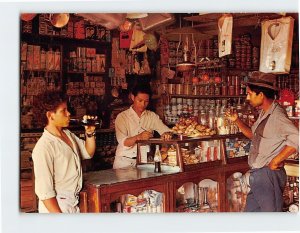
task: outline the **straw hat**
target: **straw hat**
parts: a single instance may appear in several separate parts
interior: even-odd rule
[[[273,74],[269,73],[265,73],[257,71],[253,71],[249,79],[248,80],[247,84],[249,84],[257,86],[264,87],[270,89],[275,90],[277,91],[278,89],[276,85],[276,76]]]

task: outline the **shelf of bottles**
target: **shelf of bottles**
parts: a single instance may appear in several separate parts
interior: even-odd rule
[[[248,125],[251,126],[255,121],[257,113],[243,98],[229,99],[199,99],[176,97],[172,97],[168,103],[164,106],[164,118],[165,122],[169,125],[173,125],[181,127],[181,132],[176,133],[186,134],[189,125],[194,124],[199,124],[209,128],[213,131],[220,135],[233,134],[240,132],[238,128],[227,119],[226,119],[224,115],[227,110],[236,111],[241,119]]]
[[[192,80],[184,80],[187,82],[181,83],[166,83],[162,84],[163,93],[167,94],[171,96],[177,96],[189,98],[239,98],[246,97],[246,87],[245,83],[248,76],[237,75],[233,76],[223,76],[221,77],[207,74],[203,74],[199,82],[199,78],[197,77],[192,78]]]
[[[218,182],[214,181],[210,179],[205,179],[200,181],[200,182],[196,184],[192,182],[188,182],[183,184],[182,186],[177,189],[176,198],[176,212],[188,212],[186,213],[195,212],[219,212],[218,200],[219,194],[218,186]]]

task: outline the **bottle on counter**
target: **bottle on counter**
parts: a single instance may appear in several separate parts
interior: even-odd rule
[[[161,163],[162,159],[159,147],[159,145],[156,145],[156,148],[154,156],[154,162],[155,166],[154,171],[156,173],[160,173],[161,171]]]

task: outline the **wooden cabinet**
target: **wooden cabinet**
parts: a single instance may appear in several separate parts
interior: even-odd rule
[[[182,207],[178,193],[180,188],[184,185],[191,183],[195,184],[202,188],[208,187],[215,190],[209,195],[214,195],[214,205],[210,212],[227,212],[228,206],[226,202],[226,175],[236,170],[246,170],[248,166],[246,160],[238,164],[230,164],[213,167],[208,167],[192,171],[180,172],[175,170],[161,173],[154,173],[152,167],[121,169],[116,170],[112,169],[95,172],[89,172],[84,175],[84,186],[87,193],[87,205],[85,208],[89,212],[129,212],[124,210],[124,203],[121,196],[130,194],[136,196],[147,190],[153,190],[162,194],[163,198],[163,205],[162,212],[186,212],[208,212],[208,210],[200,211],[192,211],[192,207],[187,205],[193,203],[187,203],[186,207]]]
[[[247,185],[246,183],[248,167],[247,158],[239,159],[227,164],[213,167],[208,166],[192,171],[187,171],[183,172],[175,171],[159,174],[153,172],[153,166],[149,169],[144,170],[139,167],[135,168],[114,170],[112,169],[95,172],[89,172],[84,175],[84,188],[86,191],[87,201],[87,205],[82,208],[88,212],[131,212],[129,211],[124,211],[122,196],[130,194],[136,196],[147,190],[154,190],[163,194],[163,212],[242,212],[245,206],[247,191]],[[201,189],[208,188],[207,201],[215,203],[209,208],[200,208],[204,201],[199,199],[204,197],[195,191],[196,186]],[[287,172],[291,175],[292,170]],[[182,187],[184,187],[184,193],[183,194]]]
[[[111,169],[95,172],[91,172],[84,174],[84,186],[87,191],[88,206],[87,207],[88,212],[119,212],[120,208],[124,212],[138,212],[137,203],[132,204],[129,211],[128,206],[121,202],[125,195],[129,195],[134,199],[130,202],[138,202],[133,196],[137,197],[145,191],[150,191],[160,196],[162,205],[160,211],[163,212],[172,212],[174,206],[170,206],[170,199],[172,199],[172,193],[169,192],[172,190],[172,174],[178,173],[178,170],[170,170],[164,173],[154,173],[152,169],[150,170],[144,167],[142,168],[136,167],[138,168],[118,169],[117,170]],[[122,207],[118,208],[118,203],[122,203]]]
[[[34,179],[32,179],[33,175],[29,175],[31,176],[27,178],[21,178],[20,181],[20,211],[23,212],[36,212],[37,210],[37,198],[34,191]]]
[[[225,148],[225,139],[231,139],[238,140],[244,136],[240,135],[228,135],[210,136],[199,138],[193,138],[175,139],[167,141],[163,141],[159,139],[153,139],[145,141],[138,141],[138,147],[137,168],[112,170],[113,169],[85,174],[84,182],[84,186],[87,191],[88,206],[85,208],[89,212],[149,212],[148,203],[141,204],[140,209],[135,206],[127,206],[125,198],[131,195],[132,199],[144,199],[139,195],[148,190],[153,190],[160,193],[163,197],[163,208],[159,208],[163,212],[225,212],[229,209],[230,203],[227,199],[227,190],[226,185],[228,177],[237,171],[245,173],[248,169],[246,156],[235,158],[230,158]],[[159,145],[161,150],[165,148],[164,153],[172,147],[175,149],[176,163],[169,164],[168,160],[162,161],[162,173],[155,173],[153,159],[155,145]],[[182,150],[193,151],[200,145],[209,142],[218,142],[216,147],[215,143],[207,147],[204,154],[197,154],[198,159],[196,163],[190,163],[185,152]],[[144,172],[145,176],[141,175]]]
[[[26,134],[22,133],[20,141],[20,212],[37,212],[37,197],[34,190],[34,174],[31,154],[34,147],[38,139],[41,135],[41,133],[34,133]]]

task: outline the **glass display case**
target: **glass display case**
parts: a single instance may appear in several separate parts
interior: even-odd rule
[[[200,182],[196,184],[192,182],[185,183],[177,189],[176,198],[176,212],[199,212],[197,213],[206,212],[219,212],[219,206],[218,202],[219,198],[219,187],[218,182],[214,181],[210,179],[205,179],[200,181]]]
[[[207,166],[226,164],[229,158],[237,157],[238,156],[231,153],[240,154],[244,156],[248,155],[250,145],[250,141],[245,140],[243,136],[234,134],[235,135],[220,135],[196,137],[181,137],[177,136],[173,139],[166,141],[157,138],[153,138],[149,140],[138,141],[137,144],[138,150],[137,165],[144,164],[152,164],[154,170],[154,156],[156,145],[159,145],[163,165],[170,166],[178,166],[181,171],[188,171]],[[239,152],[244,151],[244,154]]]

